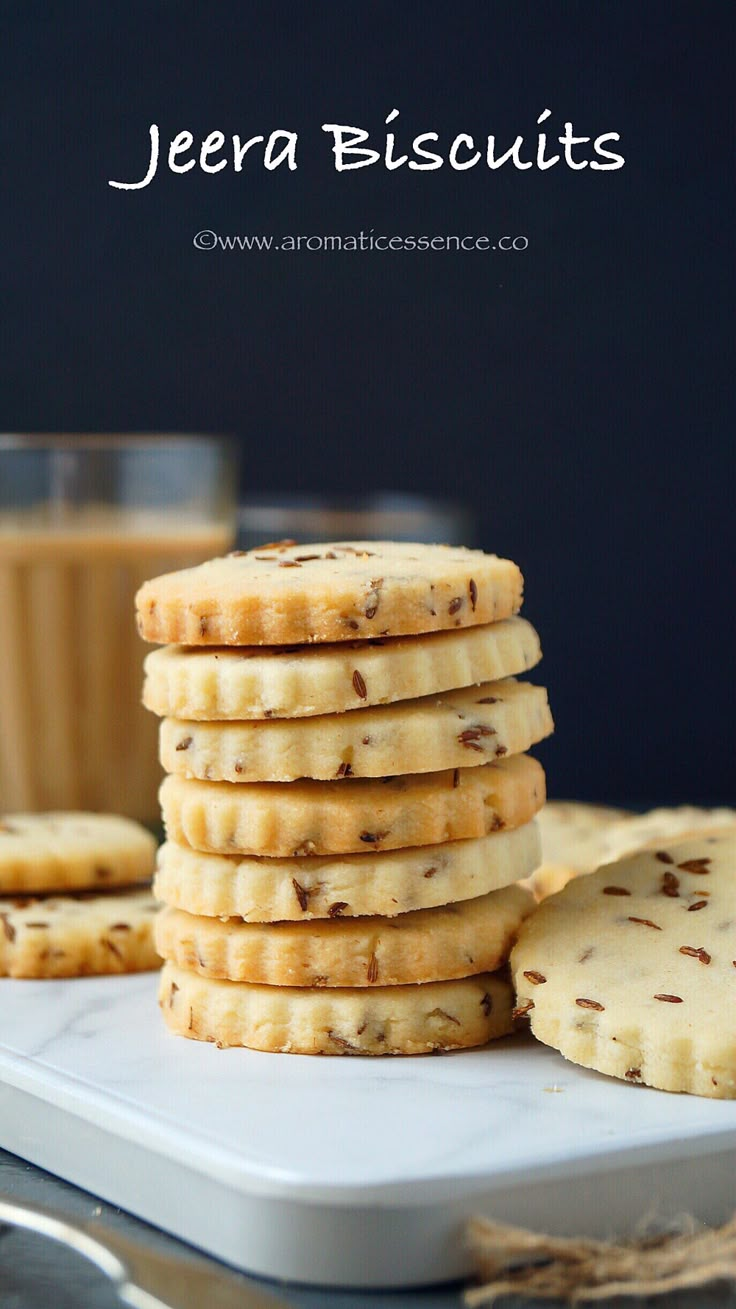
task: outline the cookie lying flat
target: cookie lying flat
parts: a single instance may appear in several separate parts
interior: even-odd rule
[[[523,926],[511,958],[520,1011],[527,1012],[534,1035],[576,1063],[632,1082],[719,1098],[736,1098],[736,833],[708,836],[638,853],[573,882],[542,905]]]
[[[159,907],[148,889],[136,889],[115,893],[79,892],[55,896],[4,898],[0,900],[0,975],[16,978],[58,978],[97,974],[126,973],[157,969],[161,962],[154,945],[152,928]]]
[[[204,723],[165,718],[160,728],[160,760],[166,772],[203,780],[242,782],[369,777],[439,771],[449,768],[481,765],[496,758],[522,753],[552,732],[553,722],[544,688],[510,679],[389,705],[298,720]]]
[[[540,640],[530,623],[518,617],[479,627],[425,635],[299,647],[199,648],[167,646],[146,655],[143,705],[162,717],[209,721],[299,717],[341,712],[366,706],[392,703],[519,674],[533,668],[541,658]]]
[[[392,918],[372,917],[263,924],[195,916],[178,909],[164,908],[157,919],[156,946],[163,958],[205,976],[277,986],[359,987],[377,985],[399,985],[451,979],[494,970],[506,962],[521,923],[535,905],[530,891],[511,885],[488,895],[456,904],[410,912]]]
[[[528,877],[539,861],[540,841],[534,821],[518,828],[479,838],[401,850],[336,856],[281,859],[206,854],[169,842],[160,848],[154,887],[155,896],[171,905],[202,916],[240,917],[251,923],[374,915],[390,915],[473,898]]]
[[[167,963],[162,970],[158,997],[166,1023],[174,1032],[193,1039],[280,1053],[346,1055],[416,1054],[478,1046],[512,1032],[512,993],[510,984],[500,976],[484,974],[459,980],[422,985],[353,990],[317,990],[263,986],[203,978]]]
[[[279,543],[248,552],[240,552],[146,582],[136,596],[139,632],[144,639],[161,644],[210,645],[271,645],[352,640],[358,637],[376,637],[423,633],[489,623],[512,616],[521,608],[523,579],[516,564],[483,552],[448,546],[382,542],[297,544]]]
[[[380,779],[237,784],[196,781],[170,776],[164,780],[159,794],[168,838],[204,852],[281,856],[346,853],[434,844],[451,840],[483,836],[502,829],[519,827],[530,820],[545,801],[545,781],[542,766],[528,755],[519,755],[480,767]]]
[[[681,806],[670,808],[659,808],[613,823],[606,835],[606,862],[661,841],[680,840],[700,833],[730,829],[736,826],[736,810],[728,808],[702,808],[690,806]]]
[[[628,811],[607,806],[571,801],[547,801],[538,818],[542,844],[542,859],[531,880],[537,899],[542,899],[562,889],[572,877],[592,871],[605,861],[608,852],[607,835],[615,821],[634,817]]]
[[[547,803],[539,818],[543,854],[542,863],[533,876],[533,888],[539,900],[559,890],[572,878],[660,841],[693,835],[701,831],[715,831],[736,826],[736,811],[727,808],[705,809],[688,806],[660,808],[641,814],[586,803],[553,801]]]
[[[40,814],[13,814],[0,817],[0,894],[91,888],[99,889],[151,880],[157,843],[151,834],[135,822],[115,815],[75,812]]]

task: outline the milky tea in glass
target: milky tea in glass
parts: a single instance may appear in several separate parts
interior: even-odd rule
[[[141,707],[142,663],[147,648],[136,633],[134,595],[144,580],[228,552],[235,533],[234,481],[228,444],[208,437],[0,437],[0,810],[7,812],[85,809],[120,813],[151,824],[157,822],[157,793],[162,774],[157,758],[157,720]]]

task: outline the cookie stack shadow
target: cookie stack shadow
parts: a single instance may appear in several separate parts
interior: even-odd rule
[[[553,730],[545,690],[515,679],[541,658],[537,634],[518,615],[523,580],[515,564],[477,551],[383,543],[304,545],[282,542],[148,582],[136,599],[143,638],[163,644],[146,658],[144,704],[161,717],[162,811],[167,833],[153,889],[165,906],[156,921],[156,942],[164,961],[159,998],[168,1027],[191,1038],[273,1051],[332,1054],[417,1053],[479,1045],[512,1029],[513,994],[505,967],[520,924],[535,904],[531,892],[521,884],[540,862],[535,816],[545,799],[544,770],[525,752]]]

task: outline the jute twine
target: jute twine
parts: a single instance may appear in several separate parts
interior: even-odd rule
[[[716,1281],[736,1283],[736,1214],[720,1228],[702,1227],[689,1218],[682,1221],[677,1230],[647,1235],[619,1243],[579,1238],[555,1238],[480,1218],[472,1219],[467,1230],[468,1243],[481,1284],[465,1292],[467,1306],[493,1305],[499,1297],[518,1295],[563,1301],[571,1305],[621,1296],[658,1296],[677,1290],[700,1288]]]

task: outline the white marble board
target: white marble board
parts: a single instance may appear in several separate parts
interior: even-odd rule
[[[409,1285],[448,1279],[467,1271],[461,1231],[466,1218],[476,1212],[558,1233],[624,1234],[645,1217],[664,1219],[686,1211],[707,1222],[723,1221],[736,1206],[736,1105],[630,1086],[575,1067],[527,1037],[509,1039],[478,1051],[403,1059],[311,1058],[219,1049],[171,1036],[158,1015],[154,974],[61,982],[0,981],[0,1145],[248,1272],[316,1284],[364,1286]]]

